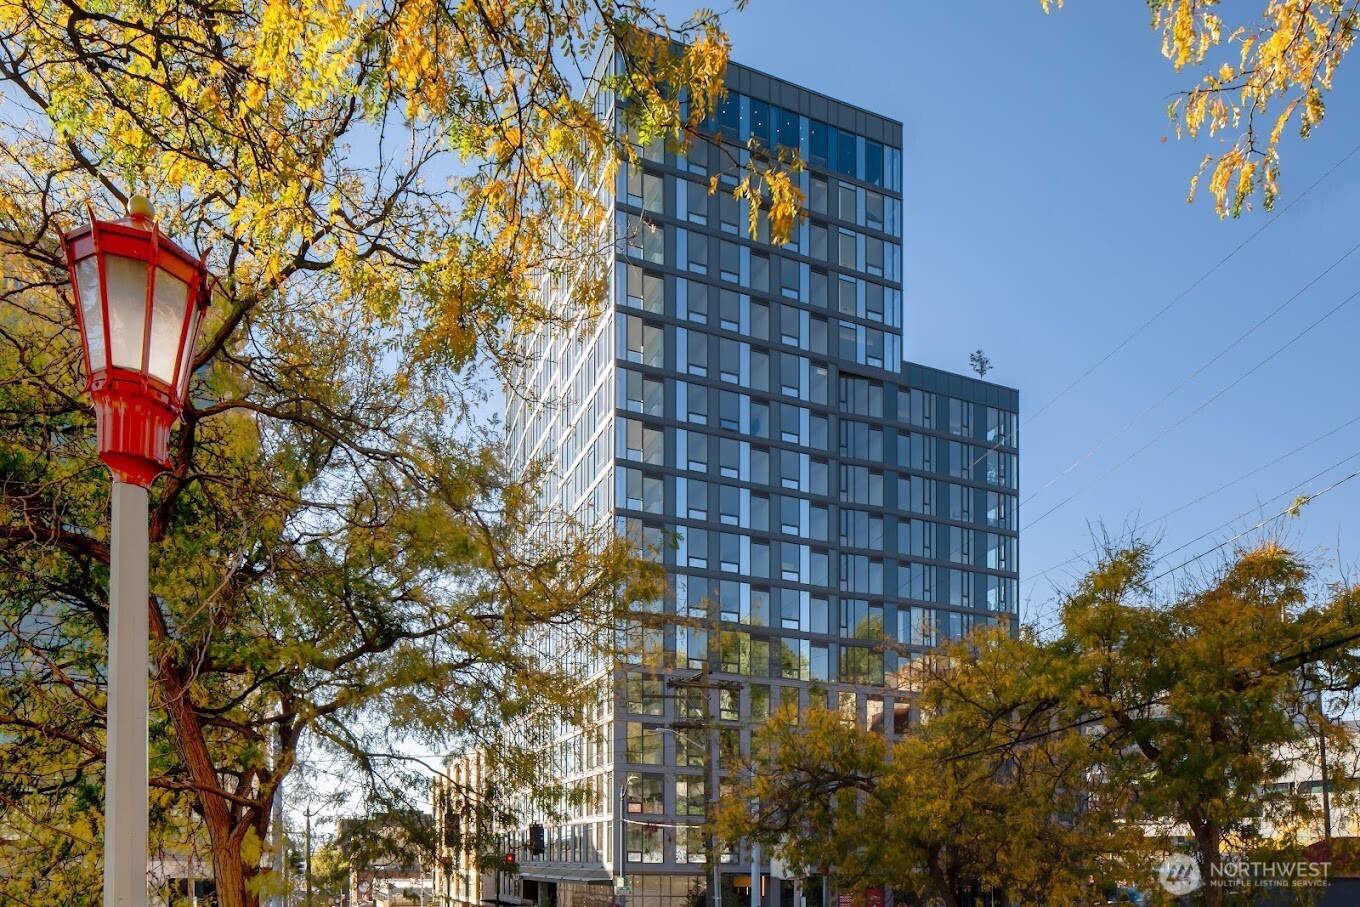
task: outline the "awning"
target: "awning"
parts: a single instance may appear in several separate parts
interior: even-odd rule
[[[519,874],[522,878],[533,881],[554,882],[571,882],[609,884],[613,879],[608,871],[602,867],[596,867],[536,865],[532,863],[521,863]]]

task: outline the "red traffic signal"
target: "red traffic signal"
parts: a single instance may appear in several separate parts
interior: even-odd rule
[[[507,852],[505,855],[505,862],[506,866],[510,867],[515,865],[516,860],[514,852]]]

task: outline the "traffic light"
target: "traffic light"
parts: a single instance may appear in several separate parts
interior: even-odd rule
[[[546,853],[546,847],[545,830],[543,825],[535,823],[530,826],[529,831],[529,848],[532,855],[538,856]]]
[[[513,869],[516,862],[516,858],[514,852],[507,852],[505,855],[505,865],[507,869]]]

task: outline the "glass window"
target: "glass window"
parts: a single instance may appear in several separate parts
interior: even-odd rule
[[[626,839],[627,858],[629,862],[646,864],[661,863],[663,859],[662,836],[662,829],[657,826],[640,824],[631,822],[625,825],[627,830]]]
[[[653,678],[638,674],[629,674],[626,685],[628,713],[655,716],[660,716],[664,713],[665,691],[664,680]]]
[[[812,164],[825,168],[830,167],[830,140],[831,128],[826,124],[816,120],[809,120],[809,155]]]
[[[683,298],[684,298],[685,310],[681,317],[694,322],[704,324],[708,322],[709,314],[709,289],[707,285],[699,281],[679,280],[685,287]]]
[[[856,205],[856,194],[854,185],[840,183],[837,194],[838,200],[838,216],[841,220],[852,223],[857,222]]]
[[[627,774],[625,796],[627,814],[661,814],[665,813],[664,790],[665,775],[631,772]]]
[[[676,780],[676,816],[701,816],[706,814],[705,783],[701,776],[677,775]]]
[[[809,208],[814,213],[824,215],[828,214],[828,185],[826,180],[815,176],[810,179]]]
[[[676,827],[676,863],[702,864],[706,859],[703,830],[701,826],[683,826]]]
[[[626,735],[626,758],[629,763],[638,764],[663,764],[663,736],[660,729],[647,726],[640,722],[629,721],[627,725]]]

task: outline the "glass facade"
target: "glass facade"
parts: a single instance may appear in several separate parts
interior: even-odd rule
[[[1017,605],[1017,393],[1009,388],[902,362],[901,125],[733,64],[728,98],[709,123],[710,137],[683,154],[652,145],[636,165],[621,167],[611,191],[616,244],[611,303],[596,323],[572,336],[543,332],[509,398],[507,421],[515,461],[552,463],[540,503],[591,520],[611,520],[665,564],[670,578],[666,597],[638,608],[692,619],[682,625],[625,627],[629,663],[616,673],[601,665],[599,706],[585,727],[560,729],[555,769],[594,797],[547,831],[547,853],[521,856],[524,879],[557,884],[557,899],[609,902],[605,881],[619,873],[653,879],[632,889],[649,905],[678,903],[701,873],[707,732],[685,726],[707,717],[718,726],[716,756],[723,773],[749,751],[752,728],[782,704],[829,706],[894,736],[907,727],[911,665],[931,646],[985,623],[1013,622]],[[746,203],[732,199],[733,169],[748,162],[750,137],[760,146],[796,148],[809,167],[799,175],[809,210],[789,243],[773,245],[763,212],[751,237]],[[728,689],[675,688],[665,678],[705,668]],[[749,854],[726,854],[726,873],[749,877]]]

